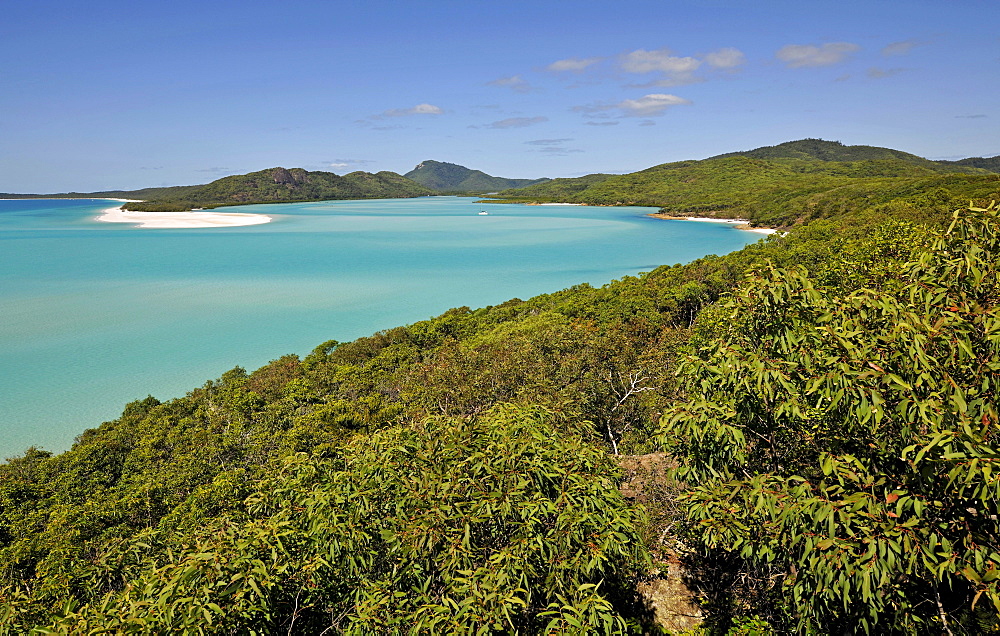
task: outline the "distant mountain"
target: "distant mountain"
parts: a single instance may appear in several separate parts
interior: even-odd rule
[[[991,172],[1000,173],[1000,156],[996,156],[985,158],[981,157],[969,158],[953,161],[938,161],[938,163],[977,168]]]
[[[716,159],[739,156],[763,159],[778,159],[782,158],[807,159],[831,162],[845,162],[887,160],[899,160],[931,168],[939,172],[946,171],[967,172],[966,167],[980,167],[958,162],[937,162],[902,151],[881,147],[862,145],[845,146],[841,142],[808,138],[806,139],[787,142],[773,146],[767,146],[747,151],[732,152],[714,156],[709,159]]]
[[[524,187],[548,181],[550,179],[512,179],[492,176],[478,170],[474,170],[455,164],[428,160],[420,163],[412,170],[403,176],[428,188],[440,192],[474,192],[479,193],[494,192],[506,189]]]
[[[569,178],[560,178],[552,179],[519,189],[505,190],[500,192],[500,196],[527,196],[540,199],[567,201],[571,198],[581,194],[590,188],[620,175],[601,173],[595,173],[579,177]]]
[[[814,218],[833,216],[858,207],[873,208],[880,205],[956,208],[972,199],[988,202],[1000,196],[1000,177],[975,165],[935,162],[901,151],[869,146],[849,146],[817,139],[806,139],[748,151],[729,153],[703,160],[667,163],[625,175],[590,175],[576,179],[559,179],[532,186],[499,192],[500,199],[529,202],[565,202],[598,205],[625,205],[658,206],[666,216],[714,216],[722,218],[744,218],[763,225],[786,226]]]

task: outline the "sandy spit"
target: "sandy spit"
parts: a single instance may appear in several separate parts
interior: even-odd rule
[[[270,222],[272,217],[261,214],[239,213],[226,213],[210,211],[170,212],[149,212],[127,211],[118,207],[104,209],[97,220],[102,222],[121,223],[131,223],[140,228],[157,229],[204,228],[217,227],[230,227],[262,224]]]
[[[709,217],[677,217],[654,213],[647,215],[654,218],[669,220],[683,220],[699,222],[704,222],[721,223],[731,225],[740,230],[769,235],[780,231],[774,228],[752,227],[749,220],[745,219],[725,219]]]

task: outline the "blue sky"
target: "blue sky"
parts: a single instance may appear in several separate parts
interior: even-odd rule
[[[50,192],[205,183],[219,177],[282,165],[343,174],[354,170],[407,172],[423,159],[454,162],[504,177],[576,176],[593,172],[628,172],[660,164],[811,137],[895,148],[935,159],[1000,155],[1000,4],[997,0],[735,1],[489,1],[469,0],[284,2],[177,0],[167,3],[38,0],[5,4],[0,42],[0,192]]]

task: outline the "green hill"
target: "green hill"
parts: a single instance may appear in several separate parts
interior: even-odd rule
[[[498,196],[508,200],[545,202],[557,201],[598,205],[640,205],[661,207],[664,214],[678,216],[715,216],[723,218],[745,218],[759,225],[785,226],[837,214],[860,204],[918,203],[933,193],[937,203],[954,206],[970,200],[991,200],[998,192],[998,176],[975,167],[945,165],[893,150],[864,146],[847,146],[819,140],[804,140],[741,153],[732,153],[708,159],[668,163],[624,175],[593,175],[576,179],[560,179],[529,187],[502,191]]]
[[[455,164],[428,160],[422,162],[403,176],[433,190],[440,192],[473,193],[481,193],[494,192],[511,188],[518,188],[548,181],[548,179],[512,179],[492,176],[478,170],[474,170]]]
[[[985,158],[981,157],[969,158],[953,161],[940,161],[937,163],[976,168],[991,172],[1000,173],[1000,156],[996,156]]]
[[[124,209],[142,211],[183,211],[199,208],[208,209],[223,206],[259,203],[272,203],[350,199],[401,198],[432,195],[432,191],[395,173],[386,171],[371,173],[357,171],[341,176],[327,172],[278,167],[247,174],[228,176],[203,185],[160,187],[131,190],[117,190],[82,193],[69,193],[38,195],[0,194],[0,198],[120,198],[142,200],[124,205]]]
[[[0,633],[320,633],[658,633],[641,591],[684,557],[688,584],[715,625],[735,618],[772,627],[755,633],[839,633],[863,620],[871,633],[921,633],[913,627],[947,617],[958,633],[992,633],[998,626],[996,457],[997,299],[997,214],[975,212],[944,234],[950,216],[923,209],[854,211],[807,225],[735,253],[621,279],[598,289],[587,285],[476,310],[457,308],[432,319],[345,343],[326,342],[303,359],[286,355],[251,373],[238,367],[174,400],[141,399],[126,406],[121,417],[81,434],[71,450],[56,456],[34,448],[0,466]],[[665,475],[662,454],[669,452],[685,481]],[[617,453],[633,454],[624,464],[648,468],[624,475]]]
[[[767,146],[748,151],[731,152],[711,157],[711,159],[740,156],[764,159],[791,158],[844,162],[889,159],[897,159],[931,168],[941,172],[974,172],[979,171],[1000,172],[1000,156],[987,158],[979,157],[950,161],[943,160],[935,161],[897,150],[881,147],[862,145],[845,146],[841,142],[818,139],[805,139],[783,143],[773,146]]]
[[[895,159],[918,164],[933,164],[934,162],[912,154],[897,150],[881,147],[862,145],[845,146],[840,142],[809,138],[784,143],[773,146],[766,146],[747,151],[732,152],[710,157],[712,159],[740,156],[762,159],[790,158],[795,159],[811,159],[823,161],[846,162]]]
[[[353,172],[343,176],[321,171],[312,172],[297,168],[290,169],[276,168],[246,174],[225,177],[201,186],[185,186],[142,190],[122,193],[123,198],[143,198],[143,203],[127,203],[124,208],[131,210],[156,211],[188,210],[196,208],[210,208],[229,205],[346,199],[399,198],[429,195],[431,191],[395,173],[385,171],[376,173]]]
[[[1000,175],[943,173],[900,157],[850,161],[732,156],[659,166],[627,176],[592,175],[575,194],[621,194],[633,183],[635,194],[736,202],[746,209],[773,203],[802,223],[736,252],[621,278],[597,289],[589,284],[480,309],[455,308],[431,319],[344,343],[328,340],[303,357],[287,354],[252,372],[237,367],[173,400],[146,397],[126,405],[120,417],[83,432],[69,451],[56,455],[34,448],[0,465],[0,634],[297,633],[366,634],[427,633],[649,634],[687,629],[656,622],[664,616],[706,616],[700,634],[994,634],[1000,632],[1000,415],[1000,209],[950,205],[957,196],[997,193]]]

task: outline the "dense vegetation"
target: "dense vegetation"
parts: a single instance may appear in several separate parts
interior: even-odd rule
[[[351,199],[395,198],[429,195],[431,191],[395,173],[383,171],[374,174],[360,171],[341,176],[326,172],[311,172],[296,168],[290,170],[279,167],[263,171],[226,177],[201,186],[159,189],[140,203],[126,203],[123,207],[128,210],[147,211],[170,211],[244,204]],[[131,193],[125,198],[139,198]]]
[[[679,216],[716,216],[724,218],[745,218],[758,225],[784,227],[814,219],[842,214],[857,207],[861,200],[868,206],[892,202],[953,208],[967,203],[970,198],[983,199],[996,191],[1000,176],[975,167],[934,162],[894,150],[864,146],[847,146],[820,140],[806,140],[698,161],[673,162],[626,175],[591,175],[577,179],[557,179],[543,184],[500,192],[503,199],[519,201],[560,201],[600,205],[636,205],[659,206],[665,214]]]
[[[863,145],[846,146],[839,142],[833,142],[820,139],[803,139],[770,146],[766,146],[747,151],[738,151],[714,156],[708,159],[715,159],[739,156],[761,159],[775,159],[786,158],[840,162],[850,162],[884,160],[899,160],[938,171],[948,171],[961,172],[961,168],[955,166],[953,162],[936,162],[905,152],[888,148]]]
[[[947,164],[952,164],[960,166],[970,167],[980,169],[991,172],[1000,172],[1000,156],[985,158],[982,157],[968,158],[955,161],[941,161],[938,163]]]
[[[1000,213],[996,208],[956,213],[954,222],[904,264],[894,264],[869,286],[849,292],[825,285],[802,269],[764,271],[716,308],[709,329],[714,334],[680,370],[690,397],[665,415],[661,438],[681,463],[680,475],[690,487],[683,497],[704,546],[740,556],[761,579],[776,576],[800,631],[950,632],[951,627],[976,634],[996,630],[1000,595],[1000,451],[996,438],[1000,373]],[[888,245],[900,240],[896,232],[875,241]]]
[[[889,183],[871,197],[846,197],[841,209],[734,253],[662,268],[596,288],[587,285],[482,309],[455,308],[433,319],[346,343],[326,342],[302,359],[290,354],[250,373],[238,367],[177,399],[133,401],[117,419],[82,433],[71,450],[56,456],[34,448],[0,466],[0,622],[7,633],[53,632],[370,633],[643,633],[657,630],[637,584],[658,560],[682,556],[708,614],[707,630],[723,634],[735,625],[779,632],[984,633],[1000,631],[999,452],[995,437],[1000,351],[999,212],[984,205],[952,215],[949,198],[936,191],[899,191]],[[669,451],[676,479],[637,503],[622,497],[619,455]],[[953,197],[975,198],[985,185],[962,174]]]
[[[486,193],[513,188],[523,187],[547,181],[549,179],[512,179],[492,176],[478,170],[474,170],[455,164],[428,160],[420,163],[412,170],[403,176],[432,190],[443,193]]]
[[[124,209],[139,211],[186,211],[198,208],[208,209],[227,205],[351,199],[401,198],[431,195],[432,191],[395,173],[384,171],[373,174],[359,171],[342,176],[327,172],[277,167],[247,174],[228,176],[204,185],[163,187],[128,191],[121,190],[87,193],[69,193],[61,195],[9,195],[14,198],[41,196],[73,198],[122,198],[142,201],[123,204]]]

